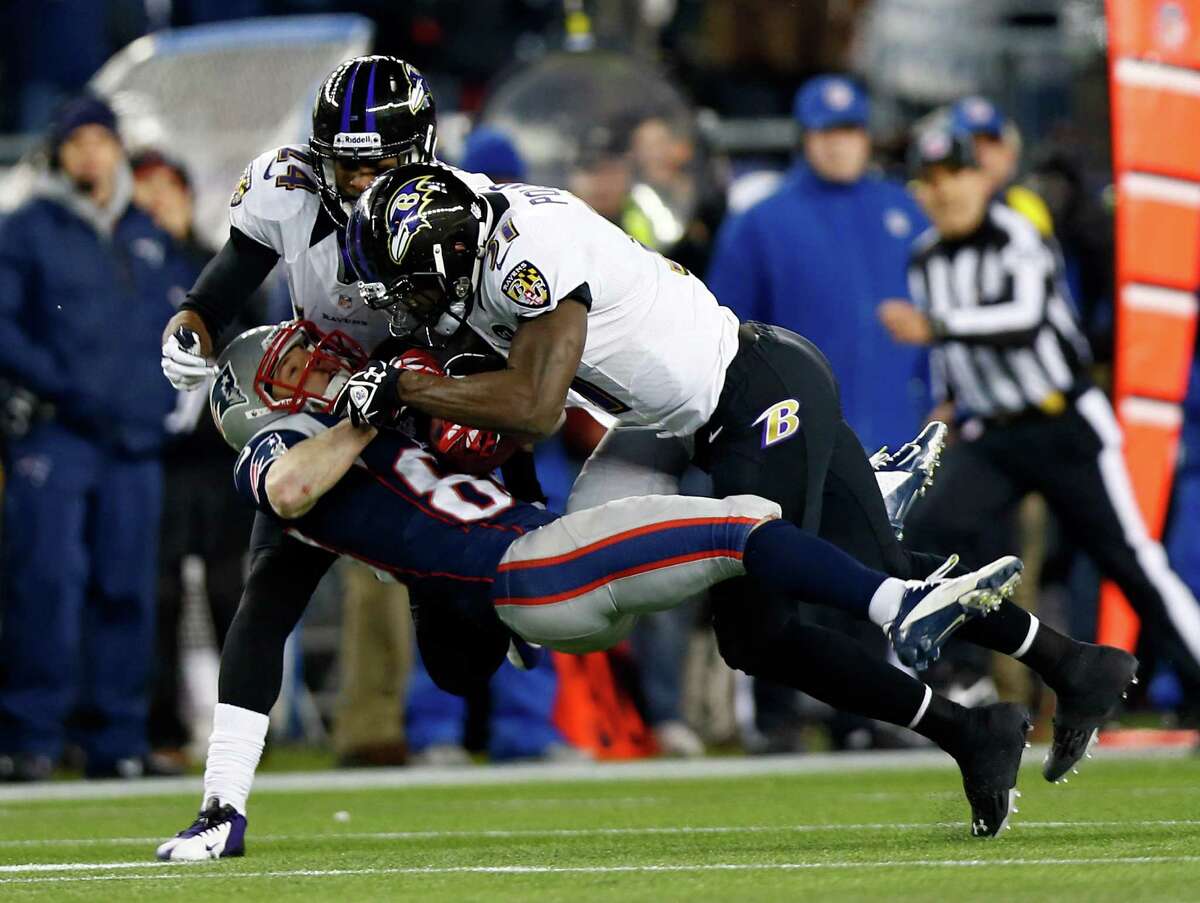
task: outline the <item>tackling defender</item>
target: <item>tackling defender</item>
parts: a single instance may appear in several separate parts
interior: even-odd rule
[[[572,493],[571,511],[625,495],[649,494],[644,486],[664,479],[644,462],[663,459],[654,446],[672,445],[712,474],[717,497],[752,494],[777,501],[787,519],[837,545],[871,568],[905,579],[940,571],[942,562],[900,546],[863,448],[841,414],[836,381],[820,351],[798,335],[760,323],[741,324],[685,269],[642,247],[566,191],[527,185],[494,185],[482,194],[443,167],[415,163],[381,174],[356,203],[347,229],[349,249],[368,304],[392,312],[394,332],[458,338],[472,334],[507,360],[505,369],[450,380],[376,361],[350,379],[337,404],[357,425],[382,423],[403,405],[458,423],[537,436],[552,432],[570,390],[605,405],[620,420],[589,460]],[[721,653],[730,666],[804,691],[840,709],[894,723],[907,723],[929,699],[925,686],[872,657],[848,637],[797,620],[793,598],[777,594],[748,605],[748,589],[728,581],[714,591],[714,624]],[[1060,695],[1058,719],[1091,731],[1102,722],[1133,678],[1137,660],[1120,650],[1078,643],[1049,628],[1020,607],[1007,602],[991,618],[963,626],[963,639],[1025,661]],[[1065,771],[1082,758],[1085,748],[1057,730],[1050,760]],[[937,654],[898,643],[901,660],[921,668]],[[914,478],[900,487],[909,501],[921,482]]]
[[[626,636],[640,615],[669,608],[719,582],[747,574],[763,589],[856,612],[885,628],[895,644],[935,650],[960,624],[994,608],[1016,583],[1022,564],[1010,556],[965,576],[906,582],[864,567],[839,549],[780,518],[779,505],[755,496],[710,499],[676,496],[634,497],[561,517],[516,500],[491,479],[446,471],[421,443],[395,429],[356,425],[326,413],[366,355],[343,333],[324,335],[310,322],[252,329],[234,340],[219,359],[220,375],[210,395],[212,413],[227,441],[240,452],[235,468],[235,484],[246,499],[303,541],[359,560],[412,586],[425,601],[454,610],[465,643],[469,632],[480,638],[471,644],[488,672],[500,665],[514,633],[524,641],[573,653],[606,649]],[[953,754],[962,771],[976,833],[995,834],[1005,819],[1027,723],[1023,709],[1005,704],[970,713],[939,698],[909,724]],[[238,758],[214,748],[205,775],[205,807],[195,824],[158,848],[160,858],[177,860],[240,855],[244,848],[245,804],[258,755]],[[428,355],[410,351],[396,362],[442,378]],[[266,734],[266,716],[258,716],[259,745]],[[1016,733],[1005,728],[1011,720],[1023,725]]]
[[[297,313],[353,334],[369,348],[388,338],[389,313],[364,306],[358,292],[358,275],[347,268],[343,225],[349,205],[378,173],[403,162],[432,159],[436,141],[433,99],[420,73],[401,59],[365,56],[340,65],[322,84],[314,107],[312,137],[308,147],[285,147],[263,154],[248,167],[231,201],[231,237],[164,333],[163,370],[178,388],[196,387],[213,368],[207,357],[214,337],[277,262],[285,266]],[[251,566],[244,593],[224,648],[211,750],[218,761],[226,750],[242,756],[247,744],[261,743],[256,727],[277,698],[281,682],[284,642],[302,613],[313,590],[336,556],[284,535],[270,517],[258,515],[251,538]],[[469,633],[458,637],[454,615],[438,605],[424,607],[413,597],[417,636],[424,661],[438,686],[462,695],[481,678]],[[939,440],[916,449],[892,467],[890,496],[897,519],[925,480]],[[853,659],[842,661],[833,649],[812,660],[813,675],[845,673],[847,684],[857,683]],[[639,493],[673,491],[670,473],[661,489],[658,474],[646,467]],[[526,499],[540,495],[535,478],[517,486],[505,474],[509,491]],[[680,363],[673,357],[665,362],[664,388],[680,383],[670,374]],[[605,483],[599,458],[589,466],[590,485]],[[924,699],[918,684],[904,717],[907,723]],[[604,447],[625,450],[628,431],[619,431]],[[683,361],[688,373],[714,369],[711,362]],[[460,172],[459,176],[482,190],[488,181]],[[626,478],[620,494],[632,495]]]

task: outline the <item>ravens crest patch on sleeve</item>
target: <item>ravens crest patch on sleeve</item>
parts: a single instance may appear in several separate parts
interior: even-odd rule
[[[550,302],[549,284],[537,267],[526,259],[517,264],[505,277],[501,286],[502,291],[506,296],[519,305],[533,309],[545,308]]]
[[[252,176],[252,163],[245,168],[241,175],[230,200],[230,206],[235,207],[241,204],[248,190],[250,189]]]

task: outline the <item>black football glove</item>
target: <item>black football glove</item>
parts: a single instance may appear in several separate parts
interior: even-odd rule
[[[336,415],[348,418],[356,428],[387,426],[394,422],[403,407],[398,397],[397,384],[402,368],[377,360],[370,360],[364,368],[353,374],[342,388],[334,402],[332,412]]]

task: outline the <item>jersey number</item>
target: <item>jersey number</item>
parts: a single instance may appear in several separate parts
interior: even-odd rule
[[[601,388],[590,383],[579,377],[575,377],[571,382],[570,389],[606,413],[616,416],[626,413],[632,409]]]
[[[393,465],[394,472],[414,493],[423,497],[433,509],[462,522],[474,522],[492,517],[513,506],[513,499],[495,483],[463,474],[446,474],[441,471],[432,455],[415,448],[406,448],[400,452]]]
[[[284,173],[276,173],[275,178],[275,186],[290,190],[301,189],[313,193],[317,193],[317,186],[311,176],[294,164],[287,163],[292,157],[307,165],[312,165],[312,156],[292,147],[283,147],[279,151],[274,161],[268,165],[267,169],[264,173],[264,181],[270,178],[275,164],[288,164]]]

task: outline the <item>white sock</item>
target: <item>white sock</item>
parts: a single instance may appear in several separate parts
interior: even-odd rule
[[[255,772],[263,750],[269,723],[268,715],[231,705],[218,703],[215,707],[204,778],[204,794],[201,807],[212,797],[217,797],[221,804],[230,804],[240,813],[245,814],[248,797]]]
[[[868,611],[869,619],[874,623],[884,628],[896,618],[906,586],[905,581],[889,577],[880,585],[871,598]]]
[[[1024,640],[1020,646],[1012,655],[1013,658],[1018,659],[1022,658],[1030,648],[1035,638],[1039,628],[1040,622],[1038,618],[1030,613],[1030,626]]]

